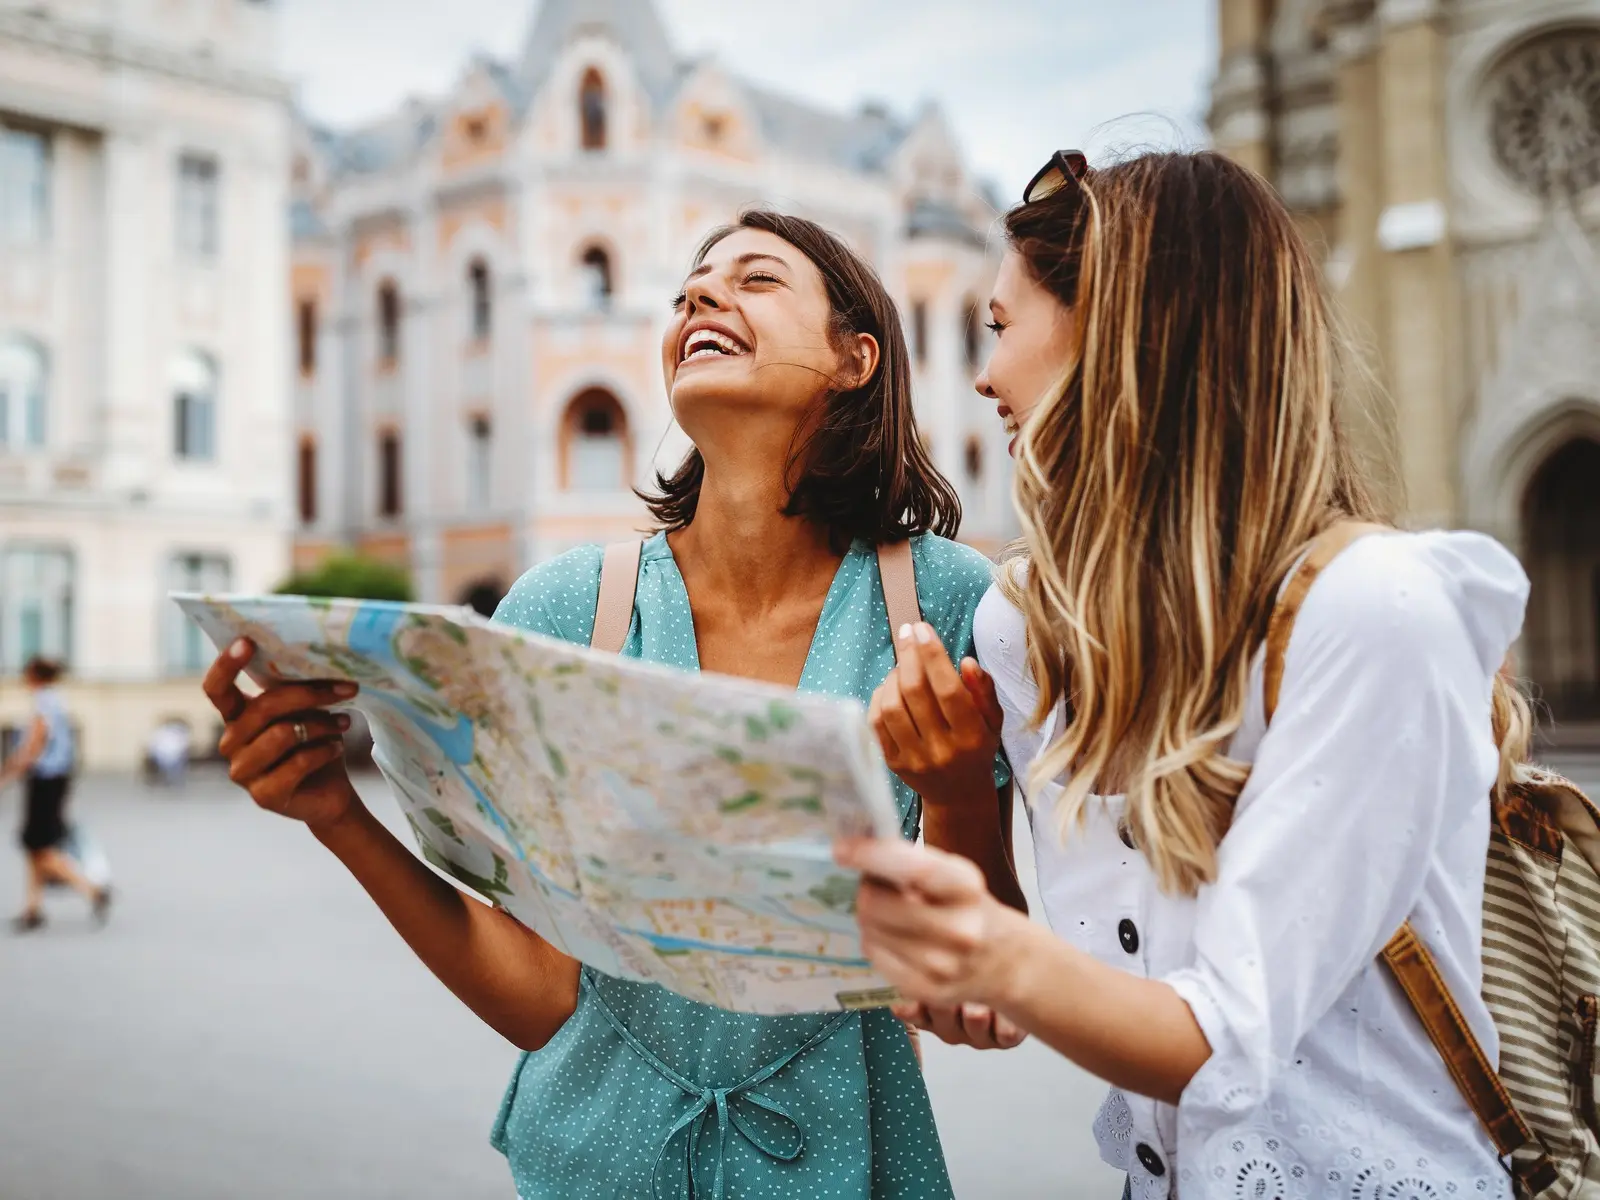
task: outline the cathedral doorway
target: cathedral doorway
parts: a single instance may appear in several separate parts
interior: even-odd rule
[[[1524,632],[1521,671],[1532,679],[1554,722],[1600,722],[1600,440],[1577,435],[1555,448],[1533,474],[1523,502],[1523,561],[1532,585]]]

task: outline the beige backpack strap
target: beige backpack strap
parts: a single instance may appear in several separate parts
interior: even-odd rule
[[[877,558],[890,629],[898,651],[898,631],[906,624],[917,624],[922,620],[917,591],[912,551],[909,539],[881,545],[877,548]]]
[[[1269,724],[1277,708],[1288,646],[1295,620],[1315,580],[1334,558],[1355,541],[1369,534],[1387,531],[1387,527],[1352,521],[1344,521],[1333,525],[1313,540],[1308,550],[1282,590],[1270,618],[1267,635],[1263,687],[1266,719]]]
[[[1513,1152],[1530,1146],[1536,1153],[1512,1160],[1512,1169],[1526,1195],[1535,1195],[1557,1181],[1557,1172],[1523,1119],[1449,991],[1429,950],[1408,921],[1387,943],[1379,955],[1390,970],[1463,1096],[1490,1136],[1502,1158],[1510,1160]],[[1268,624],[1263,687],[1266,720],[1270,722],[1278,706],[1288,646],[1295,620],[1316,578],[1338,554],[1361,537],[1386,530],[1381,526],[1350,521],[1335,524],[1316,538],[1282,590]]]
[[[1557,1182],[1557,1171],[1522,1117],[1449,991],[1433,957],[1408,921],[1386,944],[1380,955],[1397,981],[1463,1096],[1489,1135],[1502,1159],[1511,1160],[1513,1173],[1532,1196]],[[1513,1159],[1513,1153],[1530,1146],[1535,1154]]]
[[[604,551],[593,632],[590,643],[592,648],[615,654],[620,652],[627,638],[633,614],[642,542],[630,541],[608,545]]]

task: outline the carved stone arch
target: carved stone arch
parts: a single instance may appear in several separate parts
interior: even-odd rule
[[[1600,722],[1600,490],[1594,483],[1600,476],[1600,404],[1571,408],[1563,419],[1553,421],[1527,442],[1518,467],[1519,553],[1531,583],[1524,624],[1519,669],[1532,680],[1555,722]]]

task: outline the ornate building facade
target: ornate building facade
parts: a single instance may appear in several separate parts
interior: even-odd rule
[[[1600,727],[1600,168],[1600,0],[1218,0],[1220,59],[1209,118],[1217,146],[1271,178],[1325,257],[1327,275],[1394,406],[1402,478],[1411,520],[1420,525],[1462,525],[1487,531],[1518,551],[1534,582],[1519,665],[1539,686],[1558,726],[1591,738]]]
[[[294,158],[292,307],[297,334],[295,407],[301,566],[345,545],[407,565],[424,600],[490,600],[526,566],[581,542],[630,536],[648,517],[632,491],[687,448],[672,424],[660,375],[659,342],[692,253],[706,232],[751,204],[770,204],[820,220],[869,256],[902,307],[913,346],[919,413],[937,461],[964,495],[966,538],[993,549],[1011,533],[1003,433],[970,384],[985,348],[980,309],[995,265],[988,234],[995,210],[967,169],[937,108],[905,121],[873,107],[846,114],[817,110],[674,52],[651,0],[540,0],[522,52],[512,61],[474,60],[448,96],[409,103],[370,127],[340,132],[301,125]]]
[[[72,709],[88,767],[131,767],[158,721],[180,715],[202,730],[213,723],[195,679],[211,648],[166,599],[168,589],[270,590],[288,570],[291,531],[288,336],[282,286],[288,271],[289,92],[273,62],[276,14],[252,0],[0,0],[0,676],[11,677],[35,653],[67,660]],[[0,690],[0,727],[16,728],[28,706],[20,685]]]

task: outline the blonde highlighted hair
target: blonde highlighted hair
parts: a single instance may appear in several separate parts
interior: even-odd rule
[[[1008,213],[1006,235],[1034,279],[1074,311],[1072,342],[1059,382],[1032,413],[1018,445],[1015,494],[1028,560],[1026,571],[1008,570],[1005,586],[1027,619],[1030,668],[1039,687],[1038,722],[1065,701],[1063,729],[1034,765],[1035,779],[1066,778],[1056,814],[1063,835],[1080,823],[1093,793],[1126,792],[1128,829],[1166,890],[1188,894],[1215,878],[1218,846],[1250,769],[1225,753],[1245,711],[1252,660],[1263,641],[1278,587],[1308,541],[1337,519],[1391,520],[1340,418],[1343,359],[1318,266],[1284,206],[1263,179],[1218,153],[1153,153],[1089,172],[1080,184]],[[1527,749],[1528,707],[1506,675],[1494,687],[1495,734],[1503,749],[1502,785],[1511,782]]]

